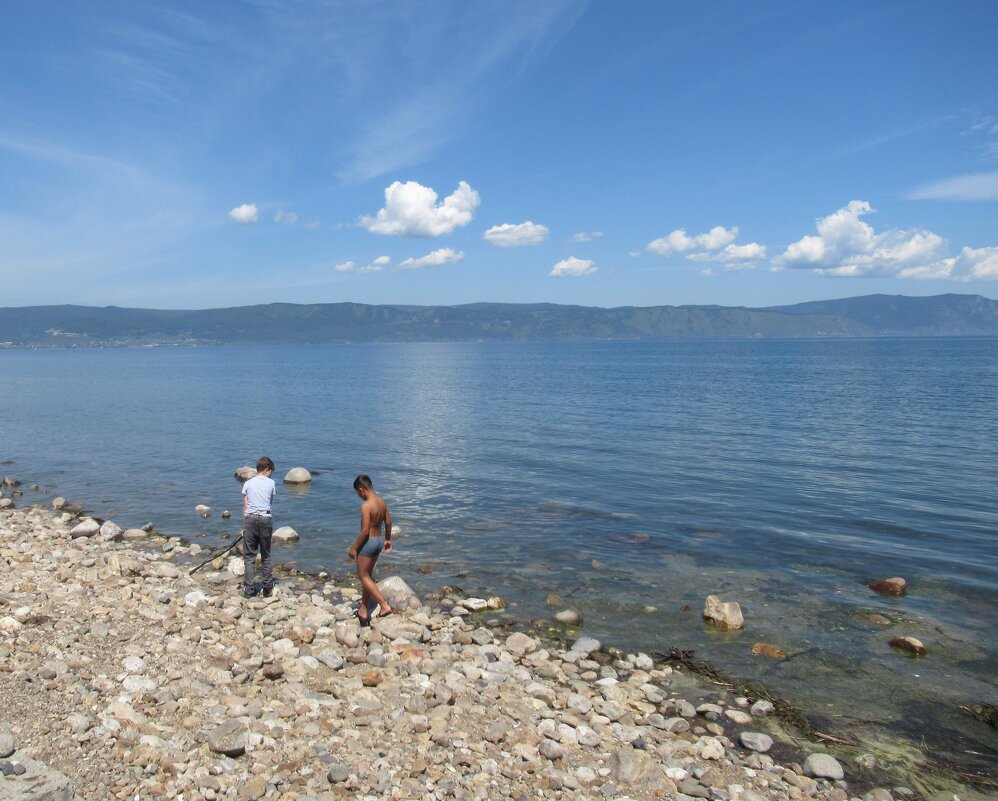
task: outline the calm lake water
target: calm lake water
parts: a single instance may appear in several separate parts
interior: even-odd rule
[[[502,594],[518,618],[550,617],[545,595],[559,592],[585,615],[584,632],[627,648],[664,652],[676,643],[742,678],[755,680],[828,720],[823,723],[871,742],[892,733],[964,763],[992,766],[998,758],[994,731],[971,719],[959,706],[998,702],[995,665],[998,658],[998,339],[935,340],[526,344],[396,344],[344,346],[0,351],[0,458],[16,461],[2,470],[71,498],[129,528],[153,520],[160,530],[212,545],[241,526],[219,519],[220,510],[242,508],[233,470],[267,452],[278,464],[278,478],[295,465],[321,471],[308,490],[296,493],[279,486],[275,523],[293,525],[303,538],[276,556],[308,569],[346,574],[345,550],[357,532],[357,500],[350,485],[357,472],[371,473],[401,529],[396,552],[382,561],[425,593],[456,583],[475,595]],[[721,635],[706,630],[699,613],[710,592],[741,603],[748,623],[745,632]],[[896,574],[910,581],[907,598],[880,598],[865,587],[866,582]],[[929,657],[909,660],[886,645],[890,637],[909,634],[926,642]],[[792,657],[781,663],[749,654],[758,639],[776,644]],[[205,522],[193,510],[206,502],[217,513]],[[873,612],[897,622],[887,627],[869,621]]]

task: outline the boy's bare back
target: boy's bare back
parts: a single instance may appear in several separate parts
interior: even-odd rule
[[[390,532],[390,514],[385,500],[372,492],[364,501],[361,507],[362,521],[362,528],[366,529],[369,536],[381,536],[383,526]]]

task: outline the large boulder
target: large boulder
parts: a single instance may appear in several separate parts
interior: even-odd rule
[[[309,471],[303,467],[296,467],[287,472],[283,480],[286,484],[301,484],[311,482],[312,477]]]
[[[283,526],[273,532],[272,539],[277,541],[287,543],[299,541],[299,535],[291,526]]]
[[[386,600],[393,609],[403,610],[409,608],[418,607],[422,604],[409,585],[399,576],[391,576],[378,583],[378,588]]]
[[[721,628],[732,629],[740,629],[744,627],[744,619],[739,605],[735,602],[722,602],[716,595],[709,595],[706,600],[703,617]]]

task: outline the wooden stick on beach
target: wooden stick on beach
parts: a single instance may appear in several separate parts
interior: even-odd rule
[[[226,554],[238,545],[244,539],[244,531],[241,531],[239,535],[235,541],[219,553],[211,555],[210,557],[189,571],[189,575],[193,575],[197,571],[210,562]]]

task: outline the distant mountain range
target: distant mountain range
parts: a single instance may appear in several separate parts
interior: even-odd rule
[[[998,336],[998,302],[978,295],[949,294],[927,297],[875,295],[764,308],[712,306],[670,306],[602,308],[549,304],[512,304],[480,303],[452,306],[369,305],[346,303],[297,305],[280,303],[242,307],[185,311],[63,305],[0,308],[0,347],[95,347],[178,344],[316,343],[429,341],[528,341],[704,339]]]

